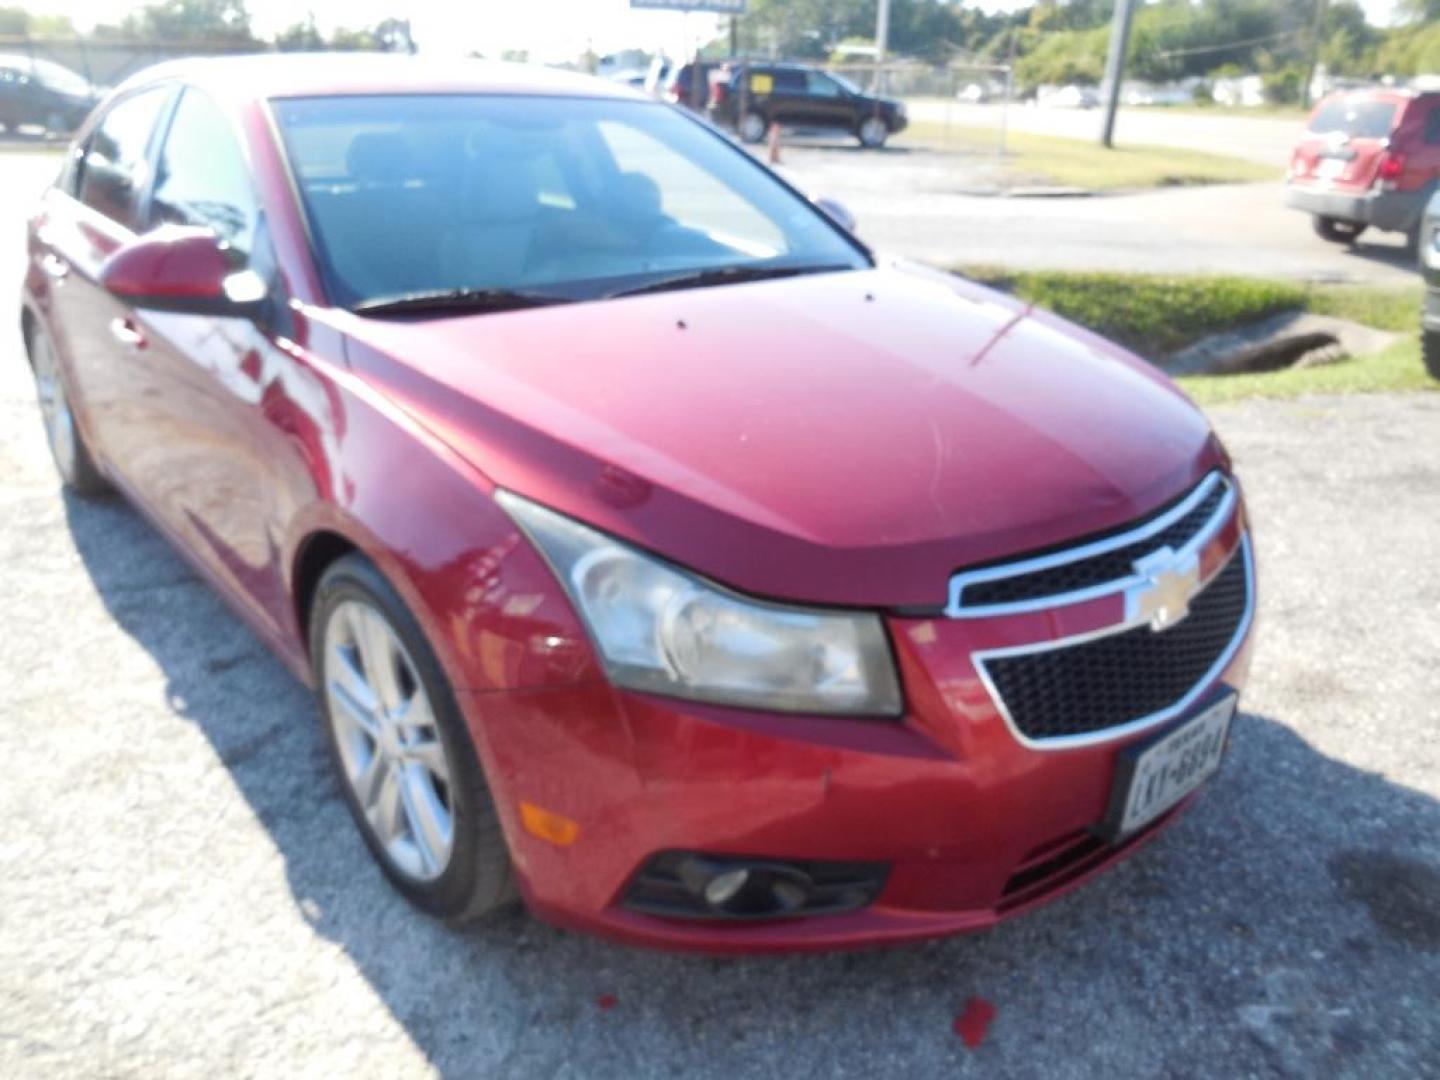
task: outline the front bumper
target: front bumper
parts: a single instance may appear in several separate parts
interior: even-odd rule
[[[1422,326],[1424,330],[1432,332],[1440,332],[1440,269],[1426,272],[1427,286],[1425,293],[1422,320]]]
[[[965,621],[942,617],[890,618],[889,626],[907,696],[906,715],[898,722],[761,714],[618,690],[603,682],[529,691],[461,694],[462,704],[491,784],[524,895],[534,913],[557,924],[641,945],[713,953],[805,951],[899,943],[987,927],[1074,887],[1141,845],[1188,805],[1189,799],[1120,847],[1107,846],[1092,831],[1106,815],[1118,750],[1153,734],[1154,728],[1058,748],[1027,745],[1002,715],[976,667],[973,654],[1035,641],[1090,633],[1118,622],[1123,602],[1111,596],[1056,609]],[[668,850],[768,859],[884,863],[890,869],[874,903],[851,912],[740,922],[661,917],[629,909],[623,904],[632,878],[653,855]],[[527,833],[517,818],[521,800],[578,822],[576,841],[561,847]],[[1197,691],[1201,702],[1223,687],[1239,690],[1248,672],[1251,628],[1247,617],[1238,646]],[[1246,553],[1241,509],[1205,555],[1211,568]]]
[[[1424,208],[1425,196],[1420,192],[1382,191],[1369,190],[1355,191],[1291,182],[1286,188],[1286,205],[1311,214],[1389,231],[1407,231],[1414,225]]]

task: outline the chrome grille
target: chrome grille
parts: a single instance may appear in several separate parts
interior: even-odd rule
[[[1076,603],[1123,590],[1138,581],[1134,563],[1166,547],[1179,551],[1198,549],[1215,536],[1232,515],[1236,501],[1233,488],[1223,474],[1211,473],[1175,503],[1109,537],[1073,545],[1060,551],[961,572],[952,577],[947,615],[963,619],[1015,613]]]

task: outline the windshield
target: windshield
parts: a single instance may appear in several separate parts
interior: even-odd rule
[[[859,88],[856,84],[845,76],[833,71],[827,72],[827,74],[845,89],[851,93],[860,96],[865,96],[865,92]]]
[[[1323,105],[1318,109],[1309,126],[1311,132],[1317,134],[1342,133],[1353,138],[1384,138],[1390,136],[1398,105],[1393,102],[1368,100],[1349,100],[1341,99]]]
[[[347,306],[436,291],[514,291],[571,300],[633,290],[689,272],[732,267],[846,269],[868,266],[868,259],[829,220],[708,129],[662,104],[638,101],[486,95],[389,96],[281,99],[274,108],[334,301]],[[719,284],[731,278],[709,276],[703,282]]]

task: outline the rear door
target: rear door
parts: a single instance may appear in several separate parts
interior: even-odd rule
[[[1404,100],[1394,95],[1366,94],[1342,94],[1327,99],[1318,106],[1292,159],[1292,177],[1297,180],[1343,189],[1364,190],[1372,186],[1402,111]]]
[[[799,126],[805,123],[808,103],[808,90],[804,72],[796,69],[779,68],[764,72],[757,72],[752,79],[752,90],[758,80],[767,80],[761,84],[768,86],[768,120],[791,126]]]
[[[1404,154],[1404,169],[1397,185],[1403,191],[1433,191],[1440,182],[1440,95],[1427,94],[1419,97],[1410,103],[1401,124],[1402,141],[1398,139],[1396,148]]]
[[[857,127],[854,103],[851,95],[834,79],[823,71],[807,71],[806,76],[807,102],[806,107],[806,123],[816,127],[835,130],[852,131]]]

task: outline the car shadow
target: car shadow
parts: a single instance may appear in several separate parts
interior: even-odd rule
[[[1421,271],[1416,253],[1407,247],[1403,237],[1398,234],[1381,234],[1383,240],[1370,239],[1368,234],[1347,246],[1347,253],[1354,257],[1412,272],[1419,277]]]
[[[354,831],[331,775],[311,698],[144,521],[119,499],[91,502],[68,497],[65,517],[83,565],[118,626],[148,652],[163,673],[170,707],[202,733],[284,858],[289,890],[316,933],[338,945],[441,1075],[734,1075],[772,1070],[824,1076],[840,1061],[858,1073],[929,1075],[983,1065],[991,1075],[1034,1076],[1038,1062],[1065,1060],[1068,1075],[1195,1076],[1277,1071],[1289,1075],[1356,1073],[1373,1061],[1413,1076],[1440,1066],[1440,1038],[1412,1026],[1434,1010],[1392,1008],[1396,1000],[1433,1001],[1440,982],[1440,874],[1433,837],[1440,836],[1440,803],[1320,753],[1277,718],[1242,713],[1225,768],[1191,813],[1129,861],[1065,899],[983,934],[899,949],[836,955],[720,960],[636,951],[548,928],[516,909],[460,932],[412,912],[387,886]],[[973,1050],[951,1028],[967,1002],[990,1002],[999,1012],[983,1045]]]

